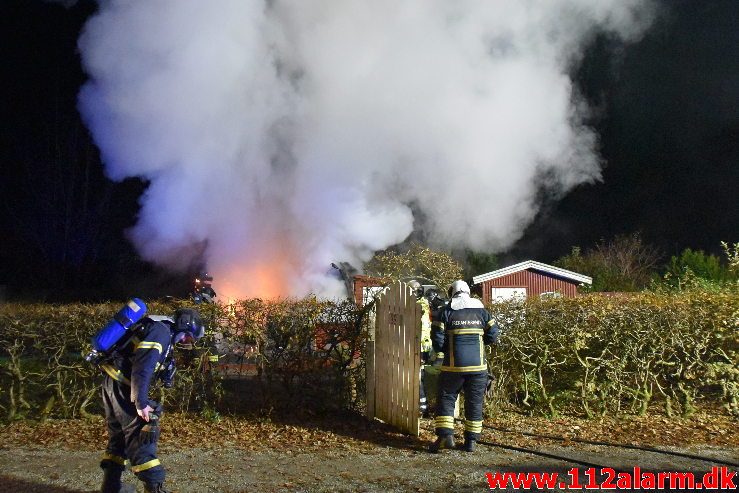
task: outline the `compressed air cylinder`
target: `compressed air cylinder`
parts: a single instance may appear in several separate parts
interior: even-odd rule
[[[106,352],[112,348],[126,332],[132,326],[137,322],[142,319],[146,312],[147,308],[144,302],[137,298],[133,298],[92,338],[92,345],[95,352],[102,353]]]

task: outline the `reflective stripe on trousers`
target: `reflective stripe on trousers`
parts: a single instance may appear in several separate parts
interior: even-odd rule
[[[442,371],[439,376],[438,386],[439,388],[437,409],[435,423],[435,431],[438,436],[454,435],[454,414],[455,404],[460,391],[464,391],[465,399],[465,437],[474,440],[478,440],[482,429],[482,420],[483,402],[487,381],[487,373],[462,373]]]
[[[157,457],[157,441],[155,437],[151,443],[142,443],[141,436],[141,430],[147,423],[137,415],[134,403],[130,401],[131,388],[114,380],[110,375],[106,375],[102,387],[102,395],[105,412],[108,435],[108,444],[104,455],[101,461],[101,467],[125,468],[124,461],[128,463],[132,471],[142,481],[152,483],[162,483],[165,478],[165,472]]]

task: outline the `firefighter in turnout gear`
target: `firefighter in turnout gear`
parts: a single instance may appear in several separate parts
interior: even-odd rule
[[[145,317],[122,338],[112,355],[100,363],[100,368],[104,373],[102,392],[108,435],[108,444],[100,465],[104,472],[102,493],[118,493],[122,487],[121,476],[127,462],[132,472],[143,482],[147,493],[166,493],[163,487],[165,471],[157,457],[157,444],[160,432],[159,421],[162,414],[162,406],[149,398],[149,392],[159,379],[170,386],[174,375],[173,349],[175,344],[193,342],[204,335],[204,327],[198,312],[190,309],[178,309],[172,319],[159,316]]]
[[[442,448],[454,448],[454,416],[455,404],[460,391],[464,390],[465,398],[464,442],[463,451],[472,452],[481,433],[483,421],[483,401],[488,379],[484,345],[496,343],[499,329],[496,323],[479,300],[470,297],[470,289],[466,282],[459,280],[452,283],[450,304],[444,306],[432,323],[432,340],[435,351],[444,353],[438,385],[438,396],[435,423],[436,440],[428,449],[435,454]]]
[[[212,287],[213,277],[206,273],[202,273],[193,279],[193,291],[191,294],[192,301],[196,304],[205,303],[209,304],[216,303],[214,299],[217,295]]]
[[[424,297],[424,288],[417,280],[412,280],[407,284],[413,291],[415,296],[422,308],[421,327],[421,364],[420,371],[419,408],[420,412],[423,417],[428,417],[429,413],[427,395],[425,389],[425,375],[424,366],[429,362],[430,354],[432,349],[431,334],[431,312],[428,299]]]

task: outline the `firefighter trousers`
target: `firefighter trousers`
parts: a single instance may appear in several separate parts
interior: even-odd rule
[[[131,390],[129,386],[115,380],[108,375],[105,375],[102,390],[103,403],[105,411],[108,436],[108,444],[100,465],[104,469],[124,471],[126,459],[130,464],[131,471],[142,481],[148,483],[163,483],[165,478],[165,471],[156,455],[157,451],[158,433],[142,433],[142,428],[147,425],[146,421],[139,417],[134,404],[130,399]],[[161,406],[156,405],[155,414],[161,414]]]
[[[423,364],[421,365],[419,383],[420,381],[419,396],[419,406],[421,414],[425,416],[428,414],[428,404],[427,397],[425,389],[425,379],[426,381],[424,366]]]
[[[465,399],[464,403],[465,417],[464,423],[465,429],[465,440],[479,440],[482,429],[483,419],[482,413],[483,409],[483,402],[487,381],[487,373],[469,373],[441,371],[438,383],[438,398],[435,422],[435,431],[438,436],[454,435],[454,416],[455,404],[460,391],[464,391]]]

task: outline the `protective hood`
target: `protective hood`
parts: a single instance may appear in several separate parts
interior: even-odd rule
[[[459,310],[467,308],[485,308],[481,301],[475,298],[470,297],[470,295],[466,293],[462,292],[453,298],[450,303],[451,310]]]

